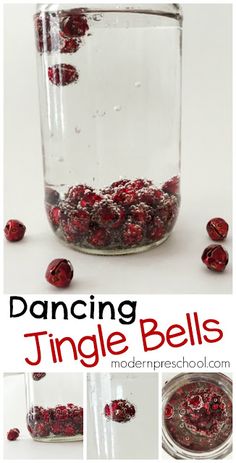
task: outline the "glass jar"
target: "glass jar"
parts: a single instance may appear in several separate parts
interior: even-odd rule
[[[58,237],[75,249],[94,254],[124,254],[142,251],[161,243],[167,239],[175,224],[180,204],[180,184],[181,63],[182,16],[178,4],[154,4],[148,9],[144,3],[136,6],[114,5],[97,5],[86,8],[72,4],[40,5],[34,18],[38,66],[43,161],[44,165],[46,211],[52,228]]]
[[[129,374],[120,373],[110,374],[93,373],[88,375],[88,418],[87,425],[89,430],[87,440],[87,457],[90,459],[156,459],[158,456],[158,415],[157,411],[158,393],[158,375],[149,373]]]
[[[220,373],[202,373],[186,373],[177,375],[165,384],[162,395],[163,409],[163,431],[162,435],[163,441],[163,447],[166,452],[176,459],[189,459],[202,460],[221,459],[228,455],[232,450],[232,380],[227,376]]]
[[[76,373],[25,373],[26,385],[27,423],[28,430],[32,438],[37,441],[46,442],[57,442],[78,441],[83,440],[83,378],[82,374]]]

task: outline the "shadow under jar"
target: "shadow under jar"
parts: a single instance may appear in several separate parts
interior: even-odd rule
[[[83,381],[82,374],[76,373],[25,373],[27,414],[26,418],[28,431],[34,440],[44,442],[64,442],[79,441],[83,440]]]
[[[48,219],[57,236],[73,248],[92,254],[124,254],[142,251],[165,241],[173,228],[177,218],[180,201],[180,136],[181,114],[181,59],[182,15],[177,4],[156,4],[150,9],[145,9],[145,4],[136,7],[98,5],[94,8],[82,8],[75,5],[49,5],[40,5],[34,19],[38,65],[42,142],[45,185],[45,200]]]
[[[187,373],[174,376],[170,381],[165,384],[162,395],[163,409],[163,425],[162,439],[163,447],[166,452],[176,459],[188,459],[201,460],[222,459],[232,452],[232,380],[227,376],[220,373]]]

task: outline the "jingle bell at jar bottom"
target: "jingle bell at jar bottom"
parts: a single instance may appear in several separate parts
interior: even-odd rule
[[[83,381],[82,374],[78,373],[25,373],[27,413],[26,418],[28,431],[34,440],[42,442],[61,442],[78,441],[83,440]]]

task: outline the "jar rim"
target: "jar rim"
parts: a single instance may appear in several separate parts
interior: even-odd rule
[[[83,13],[120,13],[143,14],[161,16],[176,20],[181,22],[183,18],[183,13],[180,4],[169,4],[163,3],[159,4],[153,3],[149,4],[145,3],[132,4],[126,3],[128,4],[105,4],[101,3],[93,4],[89,4],[85,5],[81,4],[76,7],[76,4],[54,4],[36,4],[37,11],[44,12],[54,12],[60,10],[79,10]]]

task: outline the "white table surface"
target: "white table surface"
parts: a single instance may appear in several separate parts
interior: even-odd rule
[[[232,289],[231,260],[231,209],[232,191],[231,126],[231,5],[184,5],[183,80],[182,185],[182,204],[179,219],[172,235],[167,242],[157,248],[138,255],[111,257],[92,256],[76,252],[65,247],[55,239],[48,225],[43,205],[43,178],[41,156],[36,68],[33,32],[31,17],[35,6],[31,4],[5,5],[5,22],[12,25],[5,28],[5,204],[5,219],[18,218],[27,225],[26,239],[18,243],[5,243],[5,293],[58,293],[58,289],[52,287],[44,280],[44,273],[49,262],[54,258],[63,257],[70,259],[74,267],[75,273],[73,284],[64,292],[77,293],[160,293],[164,294],[199,293],[230,293]],[[221,274],[209,271],[201,262],[201,255],[205,247],[211,243],[205,229],[208,219],[220,215],[230,223],[230,232],[225,244],[230,256],[230,262],[225,272]],[[18,42],[18,23],[25,24]]]

